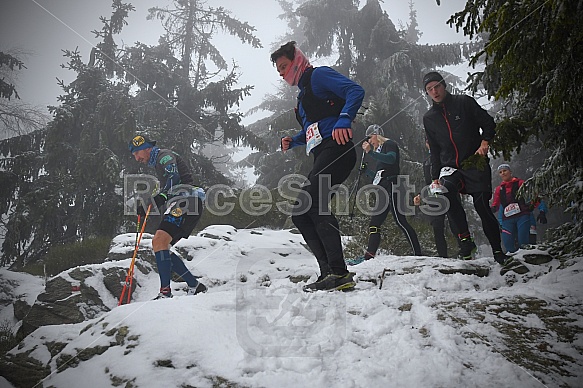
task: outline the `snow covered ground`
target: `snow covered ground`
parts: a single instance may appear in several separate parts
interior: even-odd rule
[[[316,260],[302,245],[302,237],[287,230],[246,229],[240,231],[228,226],[212,226],[176,245],[181,252],[187,252],[187,265],[209,288],[209,293],[186,297],[183,283],[173,283],[174,299],[152,301],[159,288],[157,273],[145,275],[138,271],[132,303],[118,307],[115,298],[102,298],[111,310],[96,319],[77,324],[41,327],[25,339],[11,354],[25,353],[51,368],[51,374],[42,382],[44,387],[290,387],[580,387],[583,376],[583,261],[575,260],[562,267],[557,259],[542,265],[528,265],[531,270],[527,275],[500,275],[493,258],[484,257],[469,263],[439,258],[382,256],[354,267],[358,280],[356,291],[305,293],[301,290],[307,278],[316,279]],[[129,234],[116,237],[112,252],[127,252],[130,258],[135,235]],[[29,297],[39,294],[39,281],[19,279],[19,294]],[[468,265],[492,269],[487,277],[446,272]],[[2,269],[0,276],[6,279],[17,275]],[[64,343],[58,352],[50,347],[54,343]],[[147,235],[142,242],[147,247],[151,242]],[[94,284],[100,295],[108,292]],[[380,289],[380,274],[386,274]],[[11,387],[1,380],[0,387]]]

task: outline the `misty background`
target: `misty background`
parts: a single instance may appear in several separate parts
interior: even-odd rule
[[[565,141],[569,136],[547,137],[557,123],[552,113],[539,118],[530,111],[546,98],[543,90],[521,99],[511,96],[518,87],[502,88],[500,72],[508,68],[483,57],[508,52],[504,39],[513,39],[531,49],[533,43],[520,41],[524,35],[505,32],[526,29],[531,20],[522,16],[493,40],[487,31],[478,31],[477,15],[465,9],[465,1],[262,0],[257,2],[176,0],[168,1],[144,0],[133,4],[120,1],[3,1],[0,17],[2,80],[7,87],[0,100],[0,169],[0,220],[1,264],[19,268],[51,261],[61,247],[90,245],[95,257],[86,260],[99,260],[115,235],[135,229],[134,218],[124,215],[123,175],[150,172],[135,162],[127,150],[128,139],[141,132],[185,157],[202,187],[222,184],[232,188],[228,200],[236,204],[248,197],[253,184],[264,185],[273,195],[273,204],[284,199],[278,189],[282,177],[291,174],[308,175],[312,159],[296,148],[285,154],[278,152],[280,137],[300,131],[293,114],[297,91],[283,83],[269,60],[269,54],[282,44],[295,39],[315,66],[330,66],[360,83],[366,89],[366,99],[353,126],[355,142],[363,140],[366,126],[377,123],[401,147],[401,174],[408,175],[417,192],[425,185],[421,166],[427,155],[421,118],[431,105],[421,85],[422,74],[437,69],[445,76],[450,92],[472,94],[500,123],[491,161],[494,170],[502,161],[510,161],[515,176],[528,180],[526,196],[543,197],[551,207],[548,225],[539,225],[539,241],[554,241],[545,231],[574,222],[575,237],[580,229],[578,178],[578,162],[568,162],[576,142]],[[241,228],[264,226],[272,228],[292,227],[288,219],[275,209],[259,217],[251,217],[238,206],[229,217],[204,216],[197,228],[226,223]],[[362,253],[368,216],[355,212],[339,219],[343,235],[354,236],[346,250],[347,257]],[[407,244],[390,220],[386,220],[382,249],[391,254],[407,254]],[[427,255],[435,253],[431,228],[421,216],[410,217]],[[485,238],[472,204],[464,199],[475,240],[485,246]],[[358,163],[345,183],[352,190],[367,183],[357,172]],[[352,197],[334,204],[339,209],[354,208],[354,202],[368,199]],[[530,81],[523,71],[517,80],[538,86],[545,83]],[[552,17],[526,10],[529,17]],[[554,94],[551,101],[570,101]],[[493,186],[500,184],[497,174],[492,175]],[[533,70],[533,78],[546,76]],[[551,62],[560,55],[547,55]]]
[[[56,82],[56,78],[69,82],[73,80],[74,74],[62,68],[64,60],[61,50],[79,48],[84,59],[88,59],[90,51],[98,41],[90,31],[100,27],[98,17],[111,13],[111,2],[83,0],[76,1],[58,0],[2,0],[2,11],[0,15],[0,35],[2,39],[2,50],[21,53],[26,66],[18,75],[18,89],[21,100],[44,109],[49,105],[54,105],[61,90]],[[289,29],[285,22],[277,17],[283,12],[277,0],[258,0],[251,3],[237,0],[211,0],[203,2],[212,7],[223,7],[239,20],[248,22],[255,30],[264,47],[255,49],[241,45],[239,39],[220,32],[214,40],[227,59],[235,61],[240,68],[240,84],[254,85],[254,90],[241,104],[241,111],[245,112],[259,104],[266,93],[273,92],[281,80],[268,58],[274,46],[286,43],[278,39]],[[465,1],[455,0],[444,2],[439,6],[432,0],[418,0],[415,5],[421,35],[419,42],[423,44],[434,44],[469,41],[466,37],[449,27],[446,22],[450,15],[463,8]],[[167,7],[173,3],[168,0],[141,0],[132,3],[136,10],[127,17],[128,24],[119,36],[120,44],[132,45],[136,42],[155,44],[164,31],[158,20],[146,20],[149,7]],[[409,18],[409,5],[407,1],[397,0],[387,0],[378,3],[396,25],[408,23]],[[451,69],[452,73],[464,78],[468,66],[460,65]],[[334,59],[311,59],[315,65],[333,65]],[[263,114],[244,117],[243,124],[250,124]]]

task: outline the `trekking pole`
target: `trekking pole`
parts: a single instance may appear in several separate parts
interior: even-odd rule
[[[118,307],[122,302],[124,297],[128,286],[129,277],[130,273],[129,268],[125,278],[124,283],[120,297],[118,303]],[[134,251],[137,249],[139,236],[141,218],[139,214],[138,215],[136,227],[136,238],[134,246]]]
[[[138,224],[136,234],[136,240],[135,244],[134,253],[128,272],[126,276],[125,287],[127,291],[127,304],[129,304],[131,299],[131,292],[133,283],[134,271],[134,264],[137,257],[137,252],[139,252],[139,244],[141,239],[141,235],[139,234],[140,228],[140,215],[138,215]],[[123,302],[124,293],[122,289],[122,294],[119,301]],[[144,221],[144,227],[145,225],[145,219]]]
[[[352,203],[352,207],[350,212],[349,215],[350,219],[352,220],[354,216],[354,209],[356,204],[357,198],[357,193],[359,188],[360,182],[360,178],[363,170],[366,168],[364,164],[364,160],[366,153],[367,152],[363,150],[363,151],[357,177],[356,179],[355,186],[350,195],[349,199],[349,201],[352,196],[353,192],[355,195],[354,202]]]
[[[126,276],[118,304],[119,307],[123,302],[124,296],[127,290],[127,303],[129,304],[131,299],[131,295],[133,283],[133,279],[135,262],[139,248],[139,244],[140,244],[151,208],[151,203],[146,212],[139,236],[137,236],[135,247],[130,266],[126,275]],[[138,230],[139,226],[140,219],[138,216]]]
[[[145,215],[141,230],[137,243],[133,258],[130,267],[130,275],[128,292],[127,299],[127,303],[129,304],[131,300],[131,296],[133,283],[135,263],[137,257],[137,253],[139,249],[139,245],[141,241],[141,239],[145,230],[145,228],[151,207],[151,204],[150,204]]]
[[[141,222],[141,216],[138,214],[136,230],[136,234],[135,245],[136,246],[138,245],[138,241],[140,228]]]

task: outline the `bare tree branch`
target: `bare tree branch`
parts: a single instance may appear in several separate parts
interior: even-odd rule
[[[0,139],[5,138],[22,135],[37,130],[41,129],[45,126],[49,119],[48,113],[44,113],[41,108],[24,103],[20,101],[11,101],[4,99],[0,99]]]

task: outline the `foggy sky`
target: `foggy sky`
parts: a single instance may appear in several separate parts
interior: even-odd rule
[[[91,30],[100,30],[102,25],[98,16],[110,17],[112,9],[110,0],[1,0],[0,23],[0,51],[26,53],[18,55],[28,68],[21,73],[17,83],[17,89],[22,100],[37,106],[58,105],[57,96],[63,93],[57,84],[57,77],[68,83],[74,79],[74,72],[60,68],[65,61],[61,49],[74,50],[77,46],[86,61],[93,45],[97,42]],[[241,110],[245,111],[260,103],[264,95],[274,91],[279,81],[279,77],[269,61],[270,47],[286,30],[285,22],[276,18],[281,12],[276,0],[208,0],[207,4],[214,7],[222,6],[226,9],[232,11],[232,15],[242,21],[246,21],[257,29],[256,34],[262,42],[263,49],[255,49],[248,45],[241,44],[239,39],[218,33],[214,41],[229,64],[234,60],[239,65],[240,85],[255,85],[252,95],[242,102]],[[415,0],[419,28],[423,33],[420,44],[432,44],[467,41],[465,37],[445,24],[450,15],[464,7],[465,0],[452,0],[442,1],[439,7],[434,0]],[[128,0],[137,9],[129,14],[128,24],[117,39],[118,44],[132,45],[137,41],[150,45],[155,45],[163,30],[158,20],[146,20],[147,9],[154,6],[164,7],[171,4],[171,0]],[[408,0],[385,0],[380,3],[398,29],[400,21],[403,25],[409,20]],[[323,60],[312,58],[313,65],[330,65]],[[243,124],[248,124],[259,117],[245,119]],[[361,7],[367,2],[361,0]],[[460,69],[460,75],[466,74]]]

